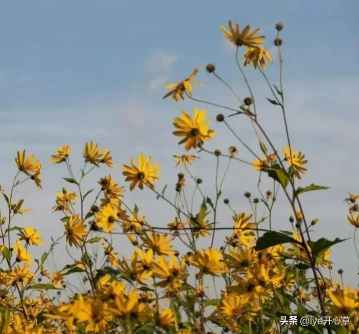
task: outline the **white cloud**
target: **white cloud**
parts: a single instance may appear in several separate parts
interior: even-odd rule
[[[146,56],[145,63],[145,67],[146,71],[150,73],[151,76],[149,80],[148,87],[151,91],[155,91],[166,83],[171,72],[173,63],[176,61],[177,57],[173,55],[166,51],[159,49],[153,49],[148,51]]]
[[[167,77],[163,76],[157,76],[155,77],[149,81],[148,88],[153,91],[157,90],[160,87],[164,86],[164,85],[167,81]]]
[[[159,49],[155,49],[153,50],[149,50],[146,57],[145,64],[145,69],[149,72],[157,74],[166,73],[168,73],[171,69],[173,62],[178,58],[166,51]]]

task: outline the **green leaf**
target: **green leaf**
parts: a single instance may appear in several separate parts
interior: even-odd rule
[[[31,286],[30,286],[25,290],[51,290],[53,289],[58,290],[58,288],[57,288],[51,284],[36,284]]]
[[[308,186],[304,188],[298,187],[297,191],[296,192],[297,195],[307,192],[311,191],[320,190],[326,190],[330,188],[326,186],[322,186],[316,185],[312,183]]]
[[[279,105],[277,102],[277,101],[269,99],[268,97],[267,99],[268,101],[274,105]]]
[[[85,198],[95,189],[90,189],[92,190],[87,191],[85,195],[83,196],[83,200],[85,200]]]
[[[249,115],[251,116],[255,116],[255,114],[254,114],[249,110],[251,109],[245,109],[244,112]]]
[[[266,154],[267,152],[267,148],[265,144],[261,141],[260,142],[260,147],[263,153]]]
[[[38,314],[36,318],[37,322],[37,324],[39,324],[45,320],[48,319],[44,316],[45,312],[42,312]]]
[[[71,178],[66,178],[64,177],[63,179],[70,183],[75,184],[79,185],[78,184],[78,183],[75,179]]]
[[[10,261],[11,263],[12,253],[5,245],[4,248],[2,252],[4,256],[7,260],[9,263]]]
[[[47,258],[48,255],[47,252],[44,252],[41,258],[41,263],[44,263]]]
[[[298,263],[300,264],[296,264],[295,267],[301,270],[306,270],[312,267],[308,264],[304,263]]]
[[[85,220],[95,215],[94,214],[94,213],[90,211],[90,212],[87,213],[85,217]]]
[[[9,201],[10,202],[8,197],[4,192],[3,195],[8,205],[9,205]]]
[[[282,95],[282,93],[279,89],[274,83],[273,85],[275,88],[277,92],[281,97]]]
[[[297,243],[297,241],[291,237],[282,232],[272,231],[268,231],[262,236],[258,239],[255,248],[257,251],[265,249],[279,244],[290,243]]]
[[[67,223],[70,219],[70,217],[66,216],[60,219],[60,220],[65,223]]]
[[[308,243],[311,249],[314,258],[321,256],[327,249],[336,244],[344,241],[348,239],[342,239],[336,238],[336,239],[332,241],[328,240],[325,238],[320,238],[320,239],[314,242],[313,241],[309,242],[308,240]]]
[[[201,225],[203,225],[204,218],[206,217],[208,213],[207,212],[207,208],[205,200],[204,199],[201,205],[199,213],[196,216],[195,223]]]
[[[145,292],[149,292],[149,291],[153,292],[156,291],[148,287],[144,286],[143,286],[138,289]]]
[[[92,238],[86,241],[88,242],[85,243],[95,243],[100,241],[104,239],[103,237],[95,237],[93,238]]]
[[[67,275],[69,275],[75,273],[80,273],[85,272],[85,270],[81,268],[77,267],[73,267],[73,268],[62,274],[66,276]]]
[[[133,212],[134,216],[136,216],[138,214],[139,210],[138,206],[136,205],[138,204],[135,204]]]
[[[220,301],[220,299],[211,299],[206,301],[205,301],[203,305],[204,308],[208,306],[212,306],[217,305]]]
[[[90,256],[86,253],[85,253],[82,258],[82,261],[90,268],[92,268],[93,264],[93,261],[92,261]]]
[[[3,320],[4,324],[9,322],[10,318],[10,312],[7,306],[6,309],[3,315]]]
[[[278,167],[278,170],[276,167],[275,170],[269,170],[268,172],[268,176],[272,178],[278,182],[282,185],[284,189],[286,188],[289,182],[289,180],[285,172]]]
[[[161,193],[161,194],[164,198],[165,191],[168,185],[165,185]],[[159,194],[158,196],[157,194],[157,201],[160,197]]]
[[[116,276],[120,273],[119,270],[117,270],[111,267],[107,266],[102,269],[98,270],[97,271],[95,278],[95,282],[96,281],[100,278],[105,275],[109,275],[116,278]]]

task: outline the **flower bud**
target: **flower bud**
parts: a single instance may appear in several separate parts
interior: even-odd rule
[[[216,116],[216,120],[219,122],[223,122],[225,118],[223,114],[219,114]]]
[[[282,22],[278,22],[275,27],[277,31],[281,31],[282,30],[284,26]]]
[[[274,45],[277,46],[281,46],[283,42],[281,38],[276,38],[274,41]]]
[[[244,100],[244,104],[248,106],[250,106],[253,102],[252,98],[250,97],[246,97]]]
[[[207,65],[206,68],[207,72],[209,73],[213,73],[215,71],[215,67],[214,64],[211,63]]]

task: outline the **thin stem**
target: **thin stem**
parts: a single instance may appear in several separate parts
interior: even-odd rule
[[[213,73],[217,78],[218,79],[228,88],[230,89],[232,93],[236,96],[237,99],[242,105],[243,103],[239,96],[230,85],[226,82],[218,75],[216,74],[218,73],[214,72]]]
[[[253,152],[254,151],[250,149],[239,137],[232,129],[225,120],[223,121],[224,123],[232,133],[247,149],[248,150],[258,159],[260,160],[260,158]]]
[[[242,114],[243,112],[237,109],[232,108],[221,105],[214,103],[198,99],[192,97],[186,92],[187,97],[194,101],[207,104],[210,105],[225,109],[227,110],[234,111],[238,114]]]
[[[242,68],[239,63],[238,59],[238,55],[239,47],[237,47],[236,52],[236,57],[235,55],[237,65],[240,71],[247,86],[251,96],[253,102],[254,110],[255,117],[257,117],[256,106],[254,96],[251,88],[244,72]]]

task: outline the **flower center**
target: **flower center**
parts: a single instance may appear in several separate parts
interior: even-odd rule
[[[195,128],[191,129],[190,133],[191,137],[195,137],[199,135],[199,129]]]
[[[139,172],[137,175],[137,177],[139,180],[143,180],[145,178],[145,174],[143,172]]]
[[[243,39],[239,38],[237,40],[236,38],[235,44],[238,46],[243,46],[244,42]]]

